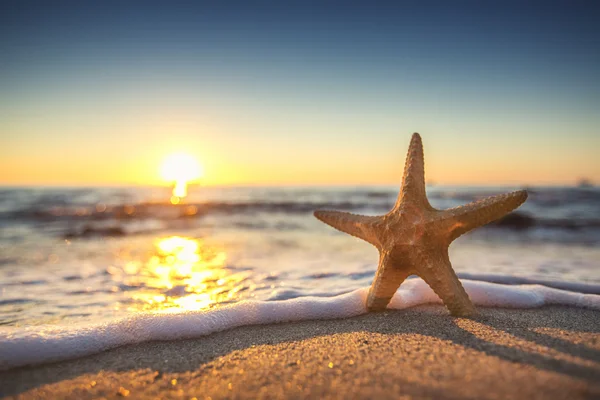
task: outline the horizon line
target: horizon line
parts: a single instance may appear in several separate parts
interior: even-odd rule
[[[401,182],[396,183],[244,183],[222,184],[208,184],[188,183],[189,187],[194,188],[250,188],[254,187],[271,188],[307,188],[311,187],[318,188],[322,188],[331,187],[336,188],[359,187],[401,187]],[[167,190],[171,188],[172,184],[112,183],[84,184],[72,183],[51,183],[47,184],[35,183],[25,183],[21,184],[5,183],[0,182],[0,189],[31,189],[35,188],[60,189],[110,188],[163,188]],[[434,182],[425,183],[428,188],[436,187],[510,187],[515,188],[517,187],[526,189],[532,187],[585,187],[598,188],[600,186],[594,182],[581,180],[576,182],[530,183],[526,184],[524,183],[519,184],[506,182],[494,183],[443,183]]]

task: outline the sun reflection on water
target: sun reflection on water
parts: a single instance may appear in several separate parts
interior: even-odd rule
[[[225,264],[227,257],[224,251],[205,245],[203,240],[178,236],[170,236],[156,241],[152,252],[145,262],[131,261],[124,266],[123,271],[126,275],[123,280],[126,285],[139,289],[131,292],[132,305],[128,309],[138,311],[150,311],[148,310],[175,312],[197,310],[210,307],[216,304],[238,300],[238,293],[247,287],[248,272],[233,272],[227,268]]]

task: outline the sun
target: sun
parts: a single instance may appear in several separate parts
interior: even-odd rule
[[[174,185],[173,190],[173,195],[171,198],[171,202],[175,204],[179,203],[180,199],[187,195],[187,186],[189,182],[202,178],[204,172],[202,167],[195,157],[187,153],[175,153],[166,157],[161,165],[160,172],[162,179]]]

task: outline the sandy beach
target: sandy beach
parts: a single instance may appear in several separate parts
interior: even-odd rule
[[[535,310],[483,309],[474,320],[453,318],[440,306],[428,306],[404,311],[389,311],[341,320],[311,321],[273,325],[244,327],[191,340],[146,343],[123,347],[77,360],[5,371],[0,374],[1,395],[11,398],[188,398],[447,398],[491,399],[498,398],[580,399],[600,397],[600,312],[564,307],[547,307]]]

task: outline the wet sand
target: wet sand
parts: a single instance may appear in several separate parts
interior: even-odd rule
[[[239,328],[197,339],[166,342],[152,342],[123,347],[80,359],[34,367],[16,369],[0,373],[0,394],[19,398],[198,398],[377,398],[494,399],[503,398],[561,399],[600,398],[600,312],[566,307],[549,307],[533,310],[483,309],[475,320],[451,318],[442,307],[430,306],[401,311],[389,311],[340,320],[314,321]]]

